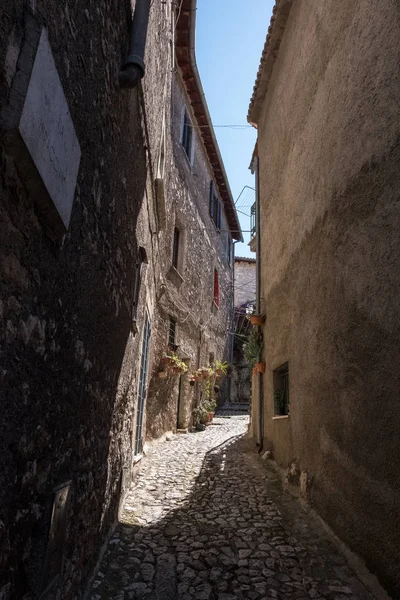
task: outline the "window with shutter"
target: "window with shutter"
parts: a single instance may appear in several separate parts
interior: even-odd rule
[[[181,142],[186,154],[188,159],[192,163],[193,158],[192,153],[192,127],[188,113],[185,108],[183,118],[182,138]]]
[[[218,199],[217,204],[216,224],[217,229],[221,230],[221,224],[222,208],[222,204],[220,200],[219,201]]]
[[[212,219],[214,219],[214,207],[215,203],[214,188],[214,183],[211,179],[210,183],[209,196],[209,213]]]

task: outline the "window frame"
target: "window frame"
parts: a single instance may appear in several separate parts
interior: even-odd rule
[[[170,314],[169,319],[168,342],[168,347],[174,350],[176,349],[176,327],[177,321]]]
[[[213,180],[210,181],[209,196],[209,214],[214,224],[218,231],[222,230],[221,229],[222,217],[222,203],[217,193],[216,192],[216,188],[215,184]]]

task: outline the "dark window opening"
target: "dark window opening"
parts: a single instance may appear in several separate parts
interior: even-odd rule
[[[173,317],[169,317],[169,327],[168,344],[170,348],[174,351],[178,350],[177,349],[176,342],[176,321]]]
[[[179,249],[180,237],[180,232],[179,228],[175,227],[174,230],[173,248],[172,261],[172,265],[174,268],[178,270]]]
[[[217,229],[221,229],[222,209],[222,204],[220,200],[217,195],[214,182],[211,180],[210,184],[209,201],[209,213],[217,228]]]
[[[189,160],[191,159],[192,134],[192,126],[188,115],[186,109],[184,112],[184,116],[182,136],[182,145],[184,149]]]
[[[227,233],[226,253],[226,256],[228,264],[231,265],[232,247],[232,243],[230,233]]]
[[[274,400],[274,412],[275,416],[282,416],[289,415],[289,374],[288,363],[285,363],[273,372]]]
[[[220,296],[219,279],[218,272],[215,268],[214,273],[214,291],[213,296],[215,305],[218,307],[220,306]]]

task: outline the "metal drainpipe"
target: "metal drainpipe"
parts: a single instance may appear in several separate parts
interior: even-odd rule
[[[234,300],[235,284],[235,245],[240,240],[234,240],[233,243],[233,250],[231,259],[232,261],[232,290],[231,313],[230,341],[230,345],[229,354],[230,352],[229,361],[232,365],[233,359],[234,339],[235,333],[234,329],[235,323],[235,304]],[[232,385],[232,381],[230,376],[228,379],[228,392],[229,400],[231,399]]]
[[[143,77],[145,73],[145,69],[144,56],[148,26],[151,0],[137,0],[131,28],[129,53],[125,63],[121,68],[119,75],[119,84],[121,88],[134,88]]]
[[[260,219],[260,205],[259,182],[259,157],[255,156],[255,167],[256,175],[255,179],[256,197],[256,280],[256,310],[257,314],[261,314],[261,242]],[[260,371],[258,374],[258,389],[259,411],[259,440],[260,452],[263,448],[264,438],[264,405],[263,382],[263,375]],[[261,361],[262,357],[260,352],[259,360]],[[259,335],[261,335],[261,330],[259,327]]]

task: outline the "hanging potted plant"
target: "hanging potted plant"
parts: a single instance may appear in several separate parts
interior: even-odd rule
[[[169,366],[173,365],[174,361],[173,355],[171,354],[165,354],[161,359],[161,363],[164,365]]]
[[[257,329],[253,329],[250,333],[246,341],[243,345],[243,354],[252,369],[255,368],[263,349],[263,345],[262,336]]]
[[[229,366],[228,362],[224,361],[224,362],[217,360],[216,359],[215,368],[215,374],[219,377],[224,376],[222,375],[227,375]]]
[[[256,372],[265,373],[265,362],[257,362],[255,366],[256,370]]]
[[[167,356],[169,360],[170,358],[169,362],[168,367],[173,373],[180,374],[187,372],[188,368],[188,367],[185,362],[180,359],[177,355],[173,353],[174,354],[168,355]]]
[[[250,321],[253,326],[258,326],[263,325],[263,324],[265,321],[265,315],[257,314],[253,314],[249,316]]]

